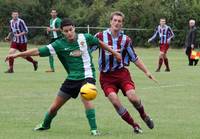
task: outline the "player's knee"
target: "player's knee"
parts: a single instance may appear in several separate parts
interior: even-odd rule
[[[94,106],[92,102],[90,101],[84,101],[84,105],[86,109],[90,109],[94,108]]]
[[[134,100],[133,104],[136,109],[141,107],[141,100],[140,99],[135,101]]]

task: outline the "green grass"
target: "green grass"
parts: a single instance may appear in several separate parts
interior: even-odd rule
[[[168,73],[164,72],[164,68],[160,73],[155,73],[154,71],[157,65],[158,49],[154,48],[145,49],[137,48],[136,51],[150,70],[160,82],[160,87],[145,77],[143,73],[140,71],[132,64],[129,68],[136,84],[136,89],[137,93],[141,98],[146,110],[152,117],[155,123],[155,129],[151,130],[148,129],[140,118],[138,113],[121,93],[119,93],[120,98],[124,105],[134,117],[141,125],[144,131],[144,135],[136,135],[132,133],[131,127],[124,123],[116,113],[114,109],[104,96],[100,88],[99,83],[97,83],[99,94],[97,98],[94,102],[96,106],[98,127],[103,134],[107,133],[103,136],[97,137],[99,139],[127,139],[131,138],[144,139],[198,139],[200,136],[200,108],[199,110],[200,100],[199,86],[200,80],[200,67],[191,67],[187,66],[187,60],[183,50],[171,49],[168,54],[172,72]],[[64,105],[53,122],[52,127],[49,131],[43,132],[36,132],[32,131],[35,125],[41,122],[45,113],[53,100],[61,84],[67,75],[56,57],[56,73],[45,73],[44,71],[48,69],[48,58],[43,58],[35,57],[39,62],[39,68],[37,72],[34,72],[31,64],[20,58],[15,61],[15,74],[6,74],[2,73],[8,68],[5,62],[4,64],[4,59],[8,51],[8,44],[0,43],[0,126],[0,138],[5,139],[86,139],[95,138],[89,135],[88,126],[83,107],[79,98],[75,100],[71,100]],[[97,57],[98,53],[93,53],[95,64],[97,67]]]

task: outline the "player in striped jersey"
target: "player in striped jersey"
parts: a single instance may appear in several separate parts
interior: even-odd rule
[[[74,23],[69,19],[64,19],[61,23],[61,30],[64,35],[63,37],[48,45],[40,48],[31,49],[27,51],[7,56],[5,60],[13,59],[18,57],[29,56],[39,56],[43,57],[52,55],[56,53],[58,58],[64,67],[68,75],[67,78],[62,85],[57,95],[50,108],[46,114],[43,122],[36,127],[35,130],[46,130],[50,128],[52,120],[56,116],[57,112],[69,99],[78,97],[80,89],[84,84],[88,82],[94,84],[95,84],[95,69],[92,60],[91,52],[90,47],[94,45],[99,45],[103,48],[114,54],[119,61],[121,61],[121,55],[113,50],[107,45],[101,41],[89,34],[75,34],[75,28]],[[93,105],[91,101],[88,101],[83,98],[82,97],[82,101],[85,107],[86,113],[91,130],[91,134],[95,136],[99,134],[97,130],[96,120],[95,115],[95,110]]]
[[[96,36],[98,38],[108,45],[113,46],[112,49],[122,55],[122,59],[119,63],[117,60],[111,53],[105,50],[100,48],[99,53],[99,59],[100,81],[101,87],[105,94],[113,105],[117,112],[121,117],[124,121],[131,125],[135,133],[142,133],[142,129],[140,128],[139,124],[134,121],[132,117],[124,106],[123,106],[118,97],[117,94],[120,88],[122,91],[124,96],[126,96],[131,103],[137,110],[140,114],[141,117],[150,129],[155,128],[152,120],[146,113],[140,99],[136,94],[135,89],[135,85],[131,78],[128,68],[124,68],[129,65],[130,61],[132,62],[141,70],[146,74],[148,78],[155,80],[155,79],[148,70],[145,66],[140,58],[136,54],[133,48],[133,45],[131,39],[121,31],[124,19],[124,14],[118,11],[111,13],[110,24],[110,28],[102,32],[97,33]]]
[[[21,52],[27,50],[27,37],[28,29],[24,21],[24,20],[21,19],[20,20],[18,11],[13,11],[12,14],[12,20],[10,20],[10,31],[8,35],[5,39],[6,40],[10,40],[11,37],[12,41],[11,39],[11,45],[9,50],[9,54],[13,54],[16,53],[17,50]],[[25,58],[25,59],[33,64],[35,72],[37,70],[38,66],[38,62],[34,60],[29,56],[23,58]],[[14,72],[13,67],[14,63],[14,59],[10,59],[9,62],[9,69],[4,73],[12,73]]]
[[[160,52],[158,64],[158,69],[157,67],[156,72],[160,72],[160,69],[162,65],[163,62],[163,60],[166,67],[165,71],[168,72],[170,71],[169,64],[167,56],[167,52],[169,48],[169,43],[170,45],[171,40],[174,36],[174,34],[171,28],[167,25],[166,24],[166,20],[165,18],[161,18],[160,20],[160,24],[156,29],[154,35],[147,41],[150,42],[151,42],[156,39],[157,36],[159,36],[160,42],[159,40],[160,48]]]

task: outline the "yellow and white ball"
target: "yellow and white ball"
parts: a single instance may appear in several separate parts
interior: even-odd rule
[[[96,98],[97,94],[97,90],[96,86],[90,83],[87,83],[85,84],[81,87],[80,92],[81,96],[86,100],[92,100]]]

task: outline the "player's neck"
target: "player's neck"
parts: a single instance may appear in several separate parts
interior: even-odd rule
[[[12,19],[15,21],[16,21],[19,19],[17,18]]]
[[[73,42],[77,41],[77,34],[75,33],[73,38],[71,39],[69,39],[66,37],[68,41],[69,42]]]
[[[166,25],[160,25],[161,28],[165,28]]]
[[[120,31],[115,30],[111,30],[112,35],[114,38],[118,37]]]

